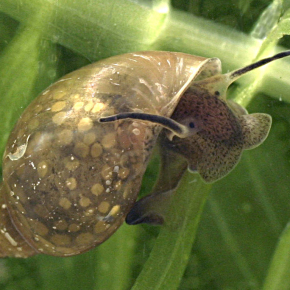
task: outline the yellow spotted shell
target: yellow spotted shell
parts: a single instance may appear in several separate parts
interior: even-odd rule
[[[16,228],[35,252],[59,256],[75,255],[88,250],[103,242],[122,224],[127,213],[135,202],[146,165],[160,128],[153,124],[133,120],[102,124],[97,121],[103,115],[140,110],[157,114],[173,99],[190,78],[192,78],[205,59],[183,54],[152,52],[145,52],[114,57],[85,67],[64,77],[48,88],[28,107],[20,118],[9,138],[3,160],[3,180],[2,191],[5,191],[5,204]],[[13,236],[6,232],[12,244],[18,244]],[[174,108],[174,104],[165,114],[170,116]],[[156,83],[153,87],[148,80],[153,77]]]
[[[21,116],[9,138],[3,160],[3,180],[0,197],[2,222],[0,229],[0,255],[7,256],[25,257],[38,253],[59,256],[70,256],[84,252],[103,242],[115,232],[135,203],[148,160],[162,128],[159,123],[145,118],[122,118],[107,122],[99,122],[102,117],[132,113],[162,116],[166,118],[174,117],[183,127],[187,126],[188,113],[194,111],[194,122],[198,129],[194,132],[188,131],[185,135],[169,134],[170,126],[165,124],[161,142],[170,151],[177,147],[177,155],[188,160],[189,169],[199,171],[204,180],[210,182],[227,174],[238,160],[242,150],[259,145],[265,138],[270,128],[270,118],[263,117],[260,121],[248,123],[246,119],[246,112],[227,102],[222,84],[227,83],[220,73],[221,69],[219,59],[208,59],[181,53],[159,52],[140,52],[113,57],[87,66],[67,75],[52,85],[30,104]],[[228,167],[221,164],[230,150],[230,142],[225,143],[223,138],[236,138],[234,151],[236,155],[232,164]],[[215,156],[216,162],[213,170],[205,168],[211,161],[209,154],[206,159],[199,159],[207,153],[201,149],[206,148],[211,155],[215,155],[215,137],[221,146],[217,151],[224,155]],[[250,142],[245,136],[250,135],[248,127],[265,127],[262,131],[257,129],[256,140]],[[209,105],[211,114],[222,115],[221,121],[208,117],[206,110]],[[190,107],[190,91],[194,94],[194,107]],[[235,132],[223,131],[224,123]],[[183,120],[182,115],[186,115],[186,121]],[[204,122],[206,114],[208,122]]]

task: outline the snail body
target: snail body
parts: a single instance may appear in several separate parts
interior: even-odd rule
[[[176,154],[191,171],[197,171],[206,182],[212,182],[229,173],[238,161],[243,150],[252,148],[264,141],[270,129],[271,117],[265,114],[247,114],[243,108],[226,100],[226,88],[238,76],[237,71],[231,74],[221,75],[221,63],[217,58],[209,59],[180,53],[160,52],[140,52],[113,57],[82,68],[67,75],[52,85],[30,104],[18,121],[8,140],[3,159],[3,180],[0,196],[2,221],[0,228],[0,255],[5,256],[27,257],[39,253],[57,256],[71,256],[87,251],[104,241],[114,233],[123,222],[130,211],[134,213],[127,222],[132,223],[142,215],[138,222],[150,222],[146,212],[150,198],[135,204],[145,170],[153,148],[157,142],[170,154]],[[178,180],[171,184],[167,190],[175,187]],[[185,169],[183,164],[180,168],[180,177]],[[156,215],[151,222],[156,221]]]

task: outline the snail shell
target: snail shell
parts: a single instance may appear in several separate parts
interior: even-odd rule
[[[3,223],[0,227],[0,255],[5,256],[27,257],[37,253],[59,256],[71,256],[84,252],[103,242],[117,230],[135,203],[150,155],[159,135],[160,143],[170,154],[176,154],[193,172],[197,170],[205,181],[212,182],[227,174],[238,161],[242,151],[260,144],[267,136],[272,119],[266,114],[247,115],[245,110],[226,101],[225,94],[229,81],[222,77],[220,61],[216,58],[210,59],[180,53],[160,52],[140,52],[113,57],[82,68],[67,75],[52,85],[30,104],[18,121],[8,140],[3,159],[3,182],[1,186],[1,213]],[[145,215],[148,200],[140,204],[142,209],[135,210],[131,221]],[[166,190],[174,188],[185,168],[182,164],[176,178]],[[112,120],[105,117],[118,116]]]

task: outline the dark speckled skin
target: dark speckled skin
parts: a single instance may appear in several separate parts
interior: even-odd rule
[[[167,146],[184,157],[188,160],[190,170],[198,172],[206,182],[212,182],[226,175],[234,166],[239,160],[243,147],[243,138],[242,129],[239,118],[235,114],[228,106],[226,101],[215,95],[211,95],[205,90],[193,87],[184,94],[172,116],[173,119],[182,123],[182,120],[190,116],[195,121],[197,129],[197,133],[190,137],[182,139],[175,138],[167,143]]]

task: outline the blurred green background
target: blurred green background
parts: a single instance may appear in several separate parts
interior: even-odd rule
[[[7,258],[0,260],[0,289],[96,289],[100,290],[149,289],[211,290],[253,289],[276,290],[290,289],[290,241],[287,224],[290,216],[290,104],[290,61],[285,59],[245,76],[230,88],[229,97],[246,106],[249,112],[263,112],[273,115],[273,127],[266,142],[256,149],[244,152],[241,162],[228,176],[211,186],[203,184],[197,175],[186,174],[174,200],[172,214],[176,227],[123,226],[106,243],[91,251],[75,257],[59,258],[40,255],[26,259]],[[0,0],[0,115],[2,120],[0,130],[0,150],[2,155],[10,131],[25,107],[46,87],[64,74],[91,62],[113,55],[140,50],[162,50],[179,51],[209,57],[218,57],[222,60],[224,72],[244,66],[263,56],[267,56],[290,46],[288,35],[290,30],[289,1],[249,0],[184,0],[167,1],[89,0]],[[158,157],[155,156],[147,170],[140,195],[149,193],[157,174]]]

